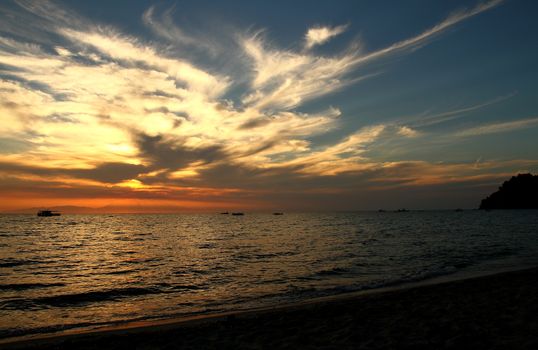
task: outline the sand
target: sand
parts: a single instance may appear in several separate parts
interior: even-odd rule
[[[120,327],[102,329],[88,333],[69,334],[0,345],[0,348],[15,349],[186,349],[273,349],[278,348],[299,349],[466,349],[538,349],[538,268],[535,268],[461,280],[374,292],[349,294],[293,305],[253,311],[199,317],[181,320],[171,320],[146,324],[133,324]]]

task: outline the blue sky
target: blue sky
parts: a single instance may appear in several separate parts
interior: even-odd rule
[[[2,124],[0,128],[0,190],[15,200],[3,209],[15,209],[34,202],[41,205],[86,204],[90,206],[113,205],[124,208],[135,204],[151,210],[197,210],[227,208],[310,210],[332,209],[349,210],[389,207],[432,208],[474,207],[505,178],[520,172],[536,172],[538,165],[538,69],[537,25],[533,19],[538,7],[534,1],[497,0],[489,1],[341,1],[335,2],[235,1],[231,2],[199,1],[156,2],[148,1],[6,1],[0,5],[0,89]]]

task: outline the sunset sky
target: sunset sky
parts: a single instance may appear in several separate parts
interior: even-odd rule
[[[0,7],[0,211],[64,205],[108,207],[110,211],[150,212],[236,210],[356,210],[405,207],[413,209],[473,208],[503,181],[520,172],[538,172],[538,2],[529,0],[457,1],[174,1],[1,1]]]

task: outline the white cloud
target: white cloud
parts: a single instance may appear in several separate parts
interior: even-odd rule
[[[346,74],[353,70],[358,51],[351,51],[332,57],[325,57],[304,53],[276,49],[268,45],[258,33],[250,37],[242,39],[242,45],[247,55],[252,61],[254,75],[252,81],[252,91],[246,94],[242,102],[257,109],[280,109],[289,110],[297,107],[304,103],[317,97],[330,94],[344,87],[353,81],[344,78]],[[353,82],[372,76],[371,73],[354,79]]]
[[[398,128],[397,134],[406,137],[410,137],[410,138],[419,136],[419,132],[409,127],[405,126],[402,126]]]
[[[317,45],[321,45],[325,43],[334,37],[342,33],[347,29],[347,25],[342,25],[334,27],[323,26],[310,28],[305,35],[305,48],[309,49]]]
[[[538,117],[532,117],[534,118],[523,119],[507,122],[502,122],[486,124],[475,127],[469,128],[459,132],[455,134],[458,136],[466,137],[482,135],[496,133],[508,132],[524,128],[533,127],[538,126]]]
[[[137,43],[135,39],[119,35],[115,33],[81,32],[75,30],[65,29],[60,32],[77,43],[93,46],[102,53],[107,55],[114,59],[125,60],[144,63],[153,67],[158,70],[166,72],[170,76],[185,83],[191,88],[198,92],[204,93],[211,97],[217,97],[227,90],[229,83],[227,77],[213,75],[196,67],[192,64],[181,59],[176,59],[168,58],[163,55],[158,53],[153,47]]]
[[[362,128],[333,145],[317,150],[283,163],[274,165],[284,167],[297,166],[301,166],[301,173],[312,175],[335,175],[339,173],[365,169],[369,168],[373,165],[368,162],[364,162],[365,158],[360,155],[365,152],[367,145],[375,142],[386,128],[384,125],[377,125]]]

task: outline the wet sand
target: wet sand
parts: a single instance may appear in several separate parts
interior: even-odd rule
[[[373,292],[348,294],[293,305],[261,310],[206,316],[180,320],[170,320],[148,324],[134,324],[84,333],[61,335],[7,344],[0,344],[0,348],[15,349],[197,349],[254,349],[297,348],[372,349],[538,349],[538,268],[529,269],[455,281]]]

